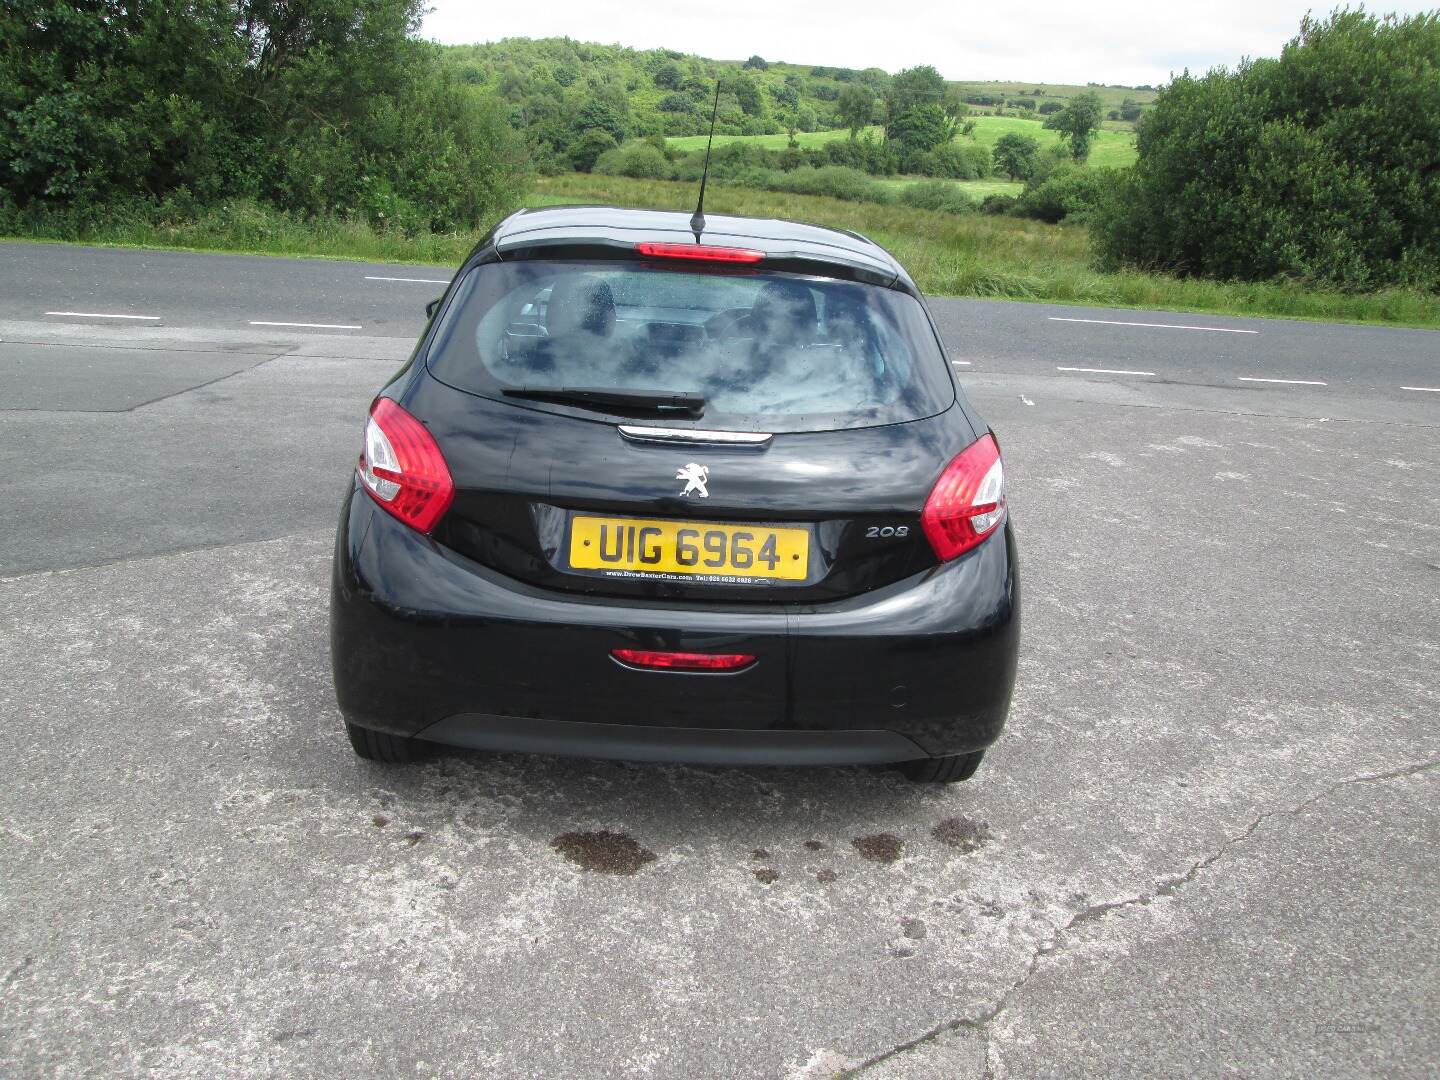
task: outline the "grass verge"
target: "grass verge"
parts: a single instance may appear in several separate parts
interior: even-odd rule
[[[9,240],[82,243],[90,245],[151,248],[454,266],[469,252],[483,231],[410,235],[398,229],[377,229],[365,222],[334,217],[301,219],[249,201],[230,201],[198,213],[167,213],[163,208],[121,207],[95,220],[81,221],[68,218],[29,220],[16,215],[0,220],[0,237]]]

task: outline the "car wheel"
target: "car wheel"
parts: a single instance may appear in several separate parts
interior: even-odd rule
[[[984,750],[967,754],[935,757],[905,762],[902,767],[905,776],[911,781],[929,783],[952,783],[968,780],[975,774],[984,756]]]
[[[355,754],[363,759],[388,763],[405,763],[423,759],[431,754],[429,744],[410,738],[402,738],[346,722],[346,730]]]

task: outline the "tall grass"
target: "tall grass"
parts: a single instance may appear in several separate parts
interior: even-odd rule
[[[1022,183],[998,179],[985,179],[983,180],[942,180],[938,182],[949,184],[977,204],[991,194],[1019,196],[1025,187]],[[920,177],[876,177],[875,182],[899,197],[903,191],[917,184],[937,182],[931,179]]]

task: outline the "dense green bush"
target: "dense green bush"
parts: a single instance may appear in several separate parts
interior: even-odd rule
[[[909,172],[919,171],[919,162],[922,156],[948,143],[954,135],[954,124],[939,104],[922,104],[914,106],[891,120],[887,125],[887,141],[893,144],[900,157],[902,170]]]
[[[541,144],[533,148],[530,154],[531,166],[536,173],[542,176],[555,176],[572,171],[568,158],[562,155],[547,144]]]
[[[620,147],[609,150],[599,156],[594,165],[593,171],[605,175],[615,175],[641,179],[669,179],[673,173],[673,167],[663,152],[647,142],[632,142]]]
[[[791,170],[784,170],[764,163],[764,159],[740,155],[721,162],[717,147],[710,174],[711,182],[726,183],[756,189],[829,197],[843,200],[882,203],[894,203],[894,195],[886,185],[857,170],[841,166],[804,164]],[[677,166],[676,173],[678,179],[697,182],[700,175],[697,157],[693,155]]]
[[[787,173],[777,173],[765,186],[771,189],[808,195],[818,195],[849,201],[884,203],[893,202],[893,196],[888,188],[863,172],[843,166],[828,165],[817,168],[806,166]]]
[[[628,104],[622,95],[613,101],[600,98],[590,98],[580,108],[572,123],[573,130],[582,134],[591,130],[598,130],[606,132],[618,143],[624,139],[627,133],[625,115],[628,111]]]
[[[911,184],[902,189],[898,200],[904,205],[921,209],[942,211],[952,213],[962,213],[974,211],[977,205],[951,182],[943,180],[928,180]]]
[[[913,162],[913,171],[921,175],[949,179],[970,180],[988,178],[992,172],[992,159],[990,150],[977,144],[949,142],[916,157]]]
[[[668,113],[691,114],[698,112],[698,103],[688,95],[681,93],[670,93],[661,98],[655,107],[660,111]]]
[[[598,129],[591,129],[585,132],[568,148],[568,158],[574,170],[580,172],[590,172],[602,155],[617,148],[617,142],[609,133]]]
[[[666,138],[659,134],[651,134],[644,137],[642,141],[651,146],[663,154],[668,162],[676,162],[685,156],[685,152],[671,146]]]
[[[720,179],[730,179],[745,171],[754,169],[779,170],[782,166],[783,152],[767,150],[754,144],[734,142],[714,147],[710,161],[710,176]],[[704,167],[706,152],[701,149],[691,152],[675,165],[677,178],[684,180],[699,181]]]
[[[1025,181],[1035,174],[1038,166],[1040,143],[1032,137],[1015,132],[1006,132],[996,143],[992,152],[994,170],[1016,180]]]
[[[824,162],[831,164],[847,166],[876,176],[889,176],[897,172],[899,167],[899,156],[889,147],[874,138],[868,137],[850,140],[834,140],[826,143],[823,148]]]
[[[518,202],[527,176],[526,148],[495,98],[439,67],[436,47],[416,41],[422,0],[309,0],[298,13],[270,0],[154,0],[140,4],[8,0],[0,9],[0,186],[19,210],[82,216],[141,202],[190,197],[198,208],[226,198],[253,199],[305,215],[362,215],[378,225],[418,229],[474,226],[481,218]]]
[[[1106,266],[1124,263],[1225,279],[1293,278],[1356,291],[1397,284],[1440,289],[1440,14],[1378,18],[1356,11],[1341,11],[1320,22],[1308,18],[1278,59],[1243,63],[1234,73],[1220,68],[1200,78],[1181,76],[1163,90],[1139,127],[1137,165],[1092,218],[1096,243]]]
[[[789,172],[805,168],[820,170],[833,166],[843,166],[847,171],[891,176],[896,170],[898,161],[892,150],[872,139],[853,140],[835,140],[820,148],[804,148],[793,146],[783,150],[772,150],[748,143],[733,142],[716,146],[711,157],[710,176],[722,179],[731,179],[760,170]],[[698,180],[702,172],[705,158],[704,149],[690,152],[676,167],[678,179]]]
[[[1087,220],[1118,181],[1118,170],[1089,168],[1065,163],[1048,172],[1043,178],[1029,182],[1015,204],[1012,213],[1054,223],[1070,218],[1079,221]]]
[[[984,197],[979,204],[979,209],[982,213],[998,215],[1009,214],[1013,212],[1018,200],[1017,196],[997,193],[993,193]]]

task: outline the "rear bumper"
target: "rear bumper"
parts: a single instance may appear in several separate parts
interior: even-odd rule
[[[675,761],[720,765],[814,765],[875,764],[924,758],[928,756],[917,744],[899,733],[881,730],[811,731],[704,728],[526,719],[459,713],[422,730],[417,737],[435,742],[481,750],[511,751],[639,761]]]
[[[502,576],[408,529],[353,490],[340,519],[332,580],[331,643],[337,700],[349,722],[394,734],[467,747],[638,759],[740,764],[833,764],[896,761],[981,750],[1001,733],[1013,688],[1019,631],[1018,581],[1009,527],[959,560],[857,598],[822,605],[694,606],[559,594]],[[611,660],[612,648],[751,653],[759,660],[745,671],[724,674],[636,671]]]

